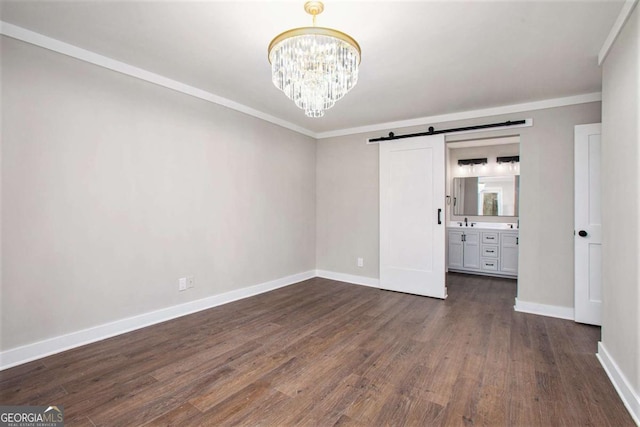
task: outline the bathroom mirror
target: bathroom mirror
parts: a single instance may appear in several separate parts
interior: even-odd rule
[[[518,216],[519,192],[519,175],[513,176],[457,177],[453,179],[453,197],[452,202],[454,215],[459,216]]]

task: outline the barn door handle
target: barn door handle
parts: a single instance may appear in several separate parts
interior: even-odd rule
[[[437,214],[438,224],[442,224],[441,217],[442,209],[438,209],[437,212]]]
[[[578,233],[579,236],[581,237],[585,237],[589,234],[584,230],[580,230]]]

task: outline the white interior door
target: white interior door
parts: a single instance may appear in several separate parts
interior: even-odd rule
[[[444,207],[445,183],[445,146],[443,134],[381,143],[379,147],[380,157],[380,288],[445,299],[447,295],[445,283],[445,230]]]
[[[601,124],[590,124],[575,126],[575,234],[574,238],[575,250],[575,321],[595,325],[601,325],[602,307],[602,252],[601,243],[602,239],[601,226]]]

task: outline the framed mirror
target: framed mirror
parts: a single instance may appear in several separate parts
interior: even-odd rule
[[[457,177],[453,178],[453,214],[457,216],[519,216],[518,208],[519,202],[519,175],[513,176]]]

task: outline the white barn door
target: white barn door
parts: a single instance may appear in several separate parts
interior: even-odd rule
[[[443,135],[410,138],[406,140],[384,142],[379,145],[380,164],[380,288],[444,299],[447,295],[445,283],[445,215],[444,211],[445,189],[445,144]]]
[[[575,259],[575,293],[574,300],[576,322],[597,325],[601,325],[602,309],[602,261],[601,202],[601,124],[590,124],[575,126],[575,139],[574,143],[575,153],[575,205],[574,209],[575,233],[574,239]]]

